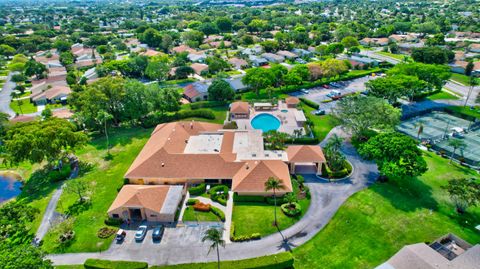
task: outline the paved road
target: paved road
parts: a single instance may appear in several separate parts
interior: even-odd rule
[[[221,260],[237,260],[278,253],[302,245],[318,233],[330,220],[339,208],[352,194],[365,188],[375,180],[378,174],[377,168],[374,163],[364,161],[360,158],[351,144],[347,143],[342,148],[348,160],[354,165],[354,172],[350,179],[336,183],[325,182],[312,175],[305,175],[305,181],[311,191],[312,198],[310,208],[302,219],[292,226],[281,232],[288,239],[288,243],[277,233],[255,241],[227,244],[225,248],[220,250]],[[50,255],[46,257],[52,260],[55,265],[74,264],[82,264],[87,258],[97,258],[115,260],[121,260],[144,261],[154,265],[215,261],[217,257],[212,253],[208,255],[208,243],[197,242],[188,245],[162,244],[152,245],[149,251],[129,247],[128,249],[113,246],[105,252]],[[332,132],[344,134],[339,128],[335,128]]]
[[[48,204],[40,225],[36,233],[36,238],[41,241],[48,231],[51,225],[59,214],[55,212],[55,210],[58,202],[63,192],[63,186],[65,185],[61,184],[63,185],[59,186],[52,196]]]
[[[395,58],[390,57],[382,55],[377,53],[377,52],[382,49],[379,49],[375,50],[363,50],[359,53],[362,55],[368,56],[368,57],[376,59],[383,61],[385,61],[392,64],[397,64],[402,61]]]
[[[11,98],[11,94],[13,90],[16,86],[16,83],[10,81],[12,75],[16,74],[18,72],[11,72],[8,76],[6,82],[3,87],[3,88],[0,92],[0,112],[3,112],[9,114],[12,119],[16,114],[10,107]]]

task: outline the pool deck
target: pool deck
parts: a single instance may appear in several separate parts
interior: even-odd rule
[[[266,110],[256,111],[251,106],[250,111],[250,119],[235,119],[239,130],[245,130],[254,129],[251,124],[251,120],[256,116],[260,114],[269,114],[274,116],[281,121],[281,125],[277,131],[286,133],[294,136],[294,130],[301,129],[303,134],[305,132],[303,126],[299,126],[295,118],[295,114],[296,108],[290,108],[283,102],[279,100],[277,109],[271,110]],[[282,110],[286,111],[288,112],[282,112]]]

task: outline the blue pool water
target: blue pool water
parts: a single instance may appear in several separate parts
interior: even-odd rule
[[[262,132],[266,132],[272,130],[277,130],[280,126],[280,122],[275,116],[268,114],[263,113],[256,116],[251,120],[251,124],[254,129],[258,129],[264,131]]]

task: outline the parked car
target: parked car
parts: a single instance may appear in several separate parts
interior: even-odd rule
[[[333,91],[329,91],[331,92],[327,94],[327,97],[332,98],[337,97],[341,95],[341,92],[337,90],[331,90]]]
[[[314,114],[317,115],[325,115],[326,113],[326,111],[324,110],[318,110],[314,111]]]
[[[148,227],[146,225],[143,225],[139,226],[135,234],[135,240],[137,241],[141,241],[145,238],[147,231]]]
[[[322,85],[323,88],[327,89],[331,88],[326,84]]]
[[[126,235],[126,234],[125,230],[121,229],[119,229],[116,234],[115,238],[116,242],[120,242],[119,243],[123,241],[125,239]]]
[[[162,237],[164,232],[164,226],[162,225],[155,227],[152,233],[152,239],[155,240],[161,240]]]
[[[309,91],[305,89],[301,89],[300,91],[305,94],[309,94]]]

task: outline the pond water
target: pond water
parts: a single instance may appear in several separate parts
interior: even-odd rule
[[[0,203],[4,203],[3,202],[16,197],[17,196],[21,193],[21,190],[22,182],[17,180],[15,177],[9,175],[1,174],[0,175]]]

